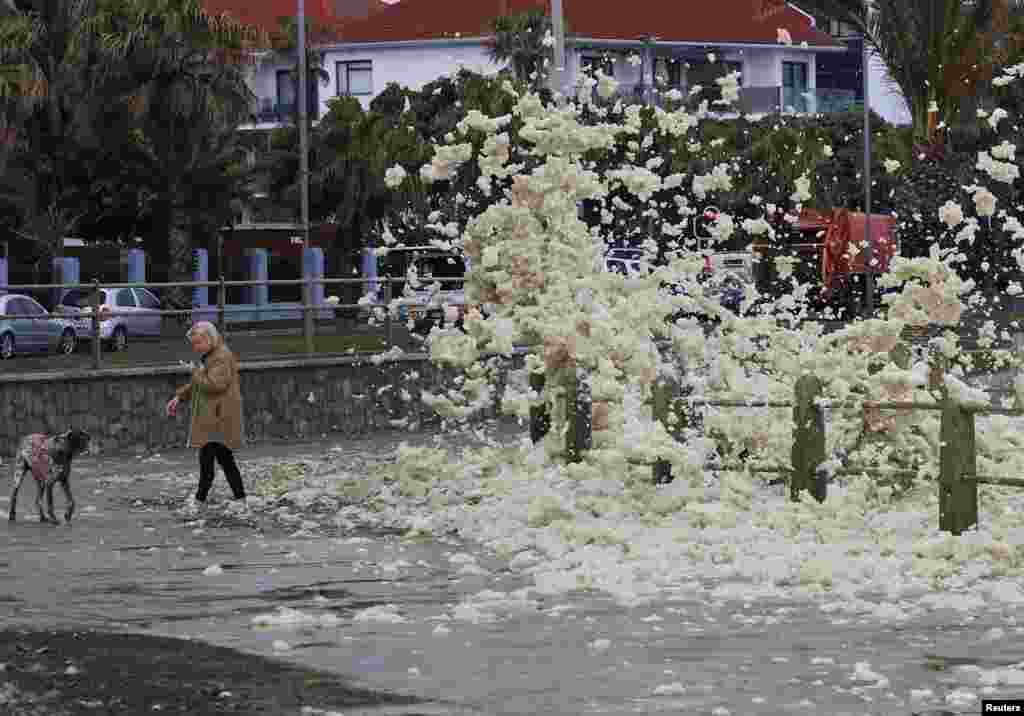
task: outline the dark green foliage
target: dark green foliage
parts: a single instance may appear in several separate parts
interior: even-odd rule
[[[400,85],[394,82],[389,82],[381,93],[370,102],[370,110],[386,116],[396,122],[400,120],[401,116],[405,109],[406,99],[409,93]]]

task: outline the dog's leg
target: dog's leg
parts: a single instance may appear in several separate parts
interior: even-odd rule
[[[25,475],[28,471],[25,467],[20,459],[15,462],[12,477],[12,491],[10,501],[9,520],[12,521],[16,520],[16,508],[19,490]]]
[[[75,511],[76,504],[70,489],[68,478],[66,477],[60,481],[67,503],[65,514],[65,520],[69,524]]]
[[[40,522],[47,522],[48,520],[44,510],[44,496],[46,488],[43,482],[37,479],[33,479],[37,487],[36,504]]]
[[[56,480],[49,480],[46,484],[46,492],[48,513],[49,521],[55,524],[59,524],[59,522],[55,515],[54,496],[54,488],[56,484]]]

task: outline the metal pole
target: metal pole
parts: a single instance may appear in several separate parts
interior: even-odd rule
[[[225,277],[221,273],[218,294],[218,329],[222,336],[226,338],[226,318],[225,314],[226,308],[226,292]]]
[[[308,181],[309,171],[308,162],[309,148],[308,125],[307,117],[308,113],[307,103],[308,97],[307,82],[308,84],[307,69],[305,23],[304,0],[298,0],[298,42],[299,64],[299,98],[300,170],[301,198],[301,219],[304,249],[309,247],[309,194]]]
[[[554,92],[562,92],[564,85],[565,61],[565,39],[562,0],[552,0],[552,30],[554,37],[554,65],[551,76],[551,87]]]
[[[390,310],[392,287],[390,280],[386,278],[384,283],[383,290],[384,297],[383,301],[385,310],[385,338],[386,346],[389,350],[393,344],[392,321]]]
[[[101,350],[100,327],[100,301],[99,284],[98,279],[93,279],[92,292],[90,298],[90,302],[92,309],[92,348],[94,367],[97,370],[101,368]]]
[[[311,288],[311,284],[308,279],[302,286],[303,310],[303,333],[306,352],[308,357],[312,357],[314,353],[313,334],[313,321]]]
[[[874,312],[874,279],[873,270],[874,252],[871,237],[871,156],[870,106],[869,83],[869,72],[870,58],[866,33],[863,39],[863,50],[862,55],[863,69],[864,117],[864,167],[863,174],[864,180],[865,242],[864,255],[864,310],[865,316],[870,317]]]

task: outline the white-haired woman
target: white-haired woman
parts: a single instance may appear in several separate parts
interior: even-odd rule
[[[166,407],[167,415],[173,417],[180,401],[192,401],[192,414],[188,446],[199,449],[200,475],[197,492],[186,507],[187,511],[194,512],[204,505],[214,479],[215,461],[220,464],[235,498],[244,507],[246,496],[240,472],[232,451],[242,446],[242,410],[240,384],[237,358],[228,348],[216,327],[211,322],[201,321],[193,325],[186,335],[194,352],[200,354],[200,365],[194,369],[190,383],[178,388]]]

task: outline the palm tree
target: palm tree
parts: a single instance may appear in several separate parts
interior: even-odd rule
[[[40,258],[62,255],[64,237],[71,235],[86,212],[82,205],[81,166],[76,166],[79,157],[97,144],[92,119],[104,100],[92,90],[95,76],[103,70],[102,59],[96,51],[94,38],[80,30],[94,10],[93,0],[8,0],[0,5],[0,125],[7,139],[0,148],[0,179],[2,200],[20,213],[19,234],[38,243]]]
[[[273,47],[280,56],[294,57],[295,63],[288,74],[294,82],[297,90],[300,65],[297,54],[298,38],[298,29],[297,18],[290,16],[278,17],[279,28],[272,38]],[[330,75],[324,68],[324,53],[307,45],[306,56],[308,101],[307,106],[307,121],[311,124],[316,115],[314,101],[317,95],[314,90],[317,83],[326,87],[330,80]],[[330,30],[326,25],[313,26],[307,18],[306,25],[306,38],[312,37],[311,32],[324,35]],[[294,124],[298,123],[298,102],[292,113]]]
[[[542,9],[532,9],[527,11],[513,15],[496,17],[493,24],[494,35],[488,46],[488,57],[496,63],[509,62],[517,81],[528,83],[536,91],[543,83],[546,72],[543,61],[551,55],[551,51],[544,45],[544,39],[552,27],[551,20]]]
[[[149,177],[152,194],[153,229],[144,245],[157,275],[166,270],[169,281],[191,280],[191,253],[194,230],[210,222],[210,207],[202,202],[209,189],[196,190],[214,176],[221,176],[220,190],[214,194],[223,199],[213,216],[220,220],[242,181],[240,172],[227,172],[228,167],[241,163],[244,152],[238,145],[237,127],[251,118],[255,98],[246,81],[244,66],[246,49],[269,44],[267,37],[224,16],[207,15],[197,0],[104,0],[101,12],[88,23],[88,29],[101,37],[103,54],[117,64],[104,81],[125,108],[139,119],[134,140],[126,145],[125,160],[134,164],[137,171]],[[171,306],[187,307],[186,291],[179,288],[168,292]]]
[[[882,60],[910,108],[916,141],[926,142],[929,138],[929,109],[934,101],[940,116],[945,117],[948,124],[974,122],[969,99],[977,93],[970,91],[981,76],[975,71],[978,64],[991,63],[993,21],[1019,0],[872,0],[798,0],[796,4],[807,13],[848,23],[857,29]],[[785,4],[782,0],[755,0],[762,12],[769,16]],[[970,56],[976,60],[967,67],[961,60]],[[961,91],[965,84],[971,89]]]

